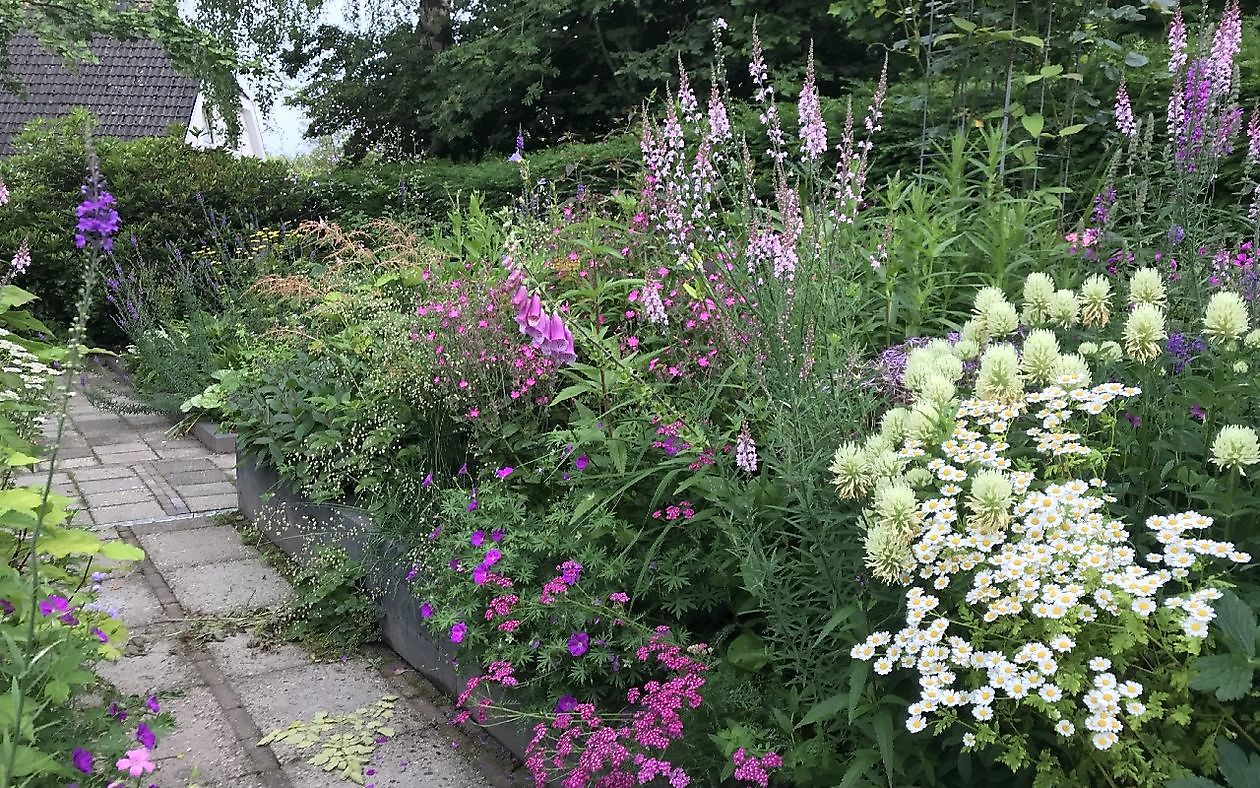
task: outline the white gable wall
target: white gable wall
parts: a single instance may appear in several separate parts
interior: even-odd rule
[[[217,118],[212,124],[206,110],[204,93],[199,93],[196,99],[186,134],[186,142],[196,147],[207,148],[218,148],[225,147],[227,143],[226,129],[222,121]],[[242,96],[240,111],[241,134],[237,144],[231,151],[234,155],[258,158],[265,158],[265,152],[257,110],[251,99]]]

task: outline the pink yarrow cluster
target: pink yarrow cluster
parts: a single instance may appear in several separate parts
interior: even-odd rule
[[[645,784],[660,778],[676,788],[688,786],[692,779],[683,769],[652,753],[661,753],[684,734],[682,713],[699,707],[708,665],[685,652],[680,646],[665,642],[669,627],[657,627],[648,644],[636,649],[636,660],[645,663],[654,662],[671,673],[664,681],[653,680],[627,691],[627,700],[633,709],[628,719],[618,717],[617,724],[599,716],[593,703],[578,703],[571,712],[557,713],[550,724],[539,723],[526,750],[526,765],[538,786],[547,785],[560,772],[559,784],[565,788],[583,788],[594,785],[622,788]],[[701,653],[706,650],[702,644],[690,650]]]
[[[759,757],[750,755],[741,746],[733,755],[733,762],[735,766],[734,777],[741,781],[764,787],[769,785],[769,769],[782,767],[783,763],[781,756],[770,751]]]

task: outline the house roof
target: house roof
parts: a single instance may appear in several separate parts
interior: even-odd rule
[[[186,128],[191,118],[199,88],[199,81],[178,73],[159,45],[146,40],[126,41],[97,36],[90,46],[100,62],[67,65],[58,57],[44,49],[32,35],[21,33],[11,39],[9,47],[10,72],[23,86],[25,95],[9,93],[0,82],[0,154],[7,152],[12,139],[32,119],[64,116],[76,107],[85,107],[97,116],[99,124],[95,131],[101,135],[129,139],[163,135],[172,123]]]

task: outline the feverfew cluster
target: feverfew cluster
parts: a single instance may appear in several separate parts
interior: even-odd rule
[[[1089,419],[1141,391],[1115,382],[1085,388],[1081,374],[1061,376],[1049,387],[1026,394],[1020,401],[962,400],[948,438],[932,445],[903,437],[897,456],[912,468],[878,482],[868,512],[868,559],[878,577],[906,587],[906,626],[895,632],[877,631],[852,649],[853,658],[872,661],[876,674],[889,674],[896,666],[918,672],[921,696],[908,708],[907,728],[914,733],[926,728],[933,716],[948,722],[965,720],[983,730],[1003,706],[1033,710],[1062,736],[1086,735],[1098,750],[1115,746],[1128,721],[1145,716],[1142,683],[1117,674],[1107,656],[1080,652],[1078,643],[1098,642],[1102,630],[1137,622],[1174,622],[1188,638],[1205,638],[1218,590],[1183,590],[1197,562],[1206,557],[1247,564],[1252,558],[1231,544],[1198,536],[1213,520],[1194,511],[1149,518],[1145,523],[1163,548],[1140,561],[1126,524],[1107,515],[1107,505],[1115,501],[1102,480],[1073,478],[1070,470],[1091,452],[1083,436]],[[992,651],[977,648],[958,623],[982,624],[1013,635]],[[1008,454],[1011,442],[1026,444],[1043,456],[1044,479],[1032,471],[1014,470]],[[925,469],[932,480],[915,491],[908,481]],[[1068,666],[1088,665],[1086,676]]]

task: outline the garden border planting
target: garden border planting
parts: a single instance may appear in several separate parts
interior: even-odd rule
[[[314,503],[298,493],[272,469],[258,464],[248,457],[238,456],[237,473],[239,509],[270,542],[292,559],[300,562],[311,555],[310,546],[338,547],[354,560],[363,559],[376,528],[367,513],[352,506]],[[405,579],[406,573],[398,559],[398,547],[390,541],[378,540],[378,563],[368,574],[368,582],[382,609],[382,633],[385,640],[405,661],[452,698],[460,693],[468,677],[451,666],[456,652],[430,635],[420,623],[417,602],[409,593]],[[518,759],[524,760],[527,740],[509,725],[486,726],[485,731]]]

